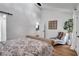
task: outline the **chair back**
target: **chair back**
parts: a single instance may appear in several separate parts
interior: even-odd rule
[[[57,39],[61,39],[64,35],[64,33],[63,32],[59,32],[57,38]]]

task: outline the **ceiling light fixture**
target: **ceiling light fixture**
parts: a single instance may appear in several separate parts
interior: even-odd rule
[[[41,3],[37,3],[38,6],[41,6]]]

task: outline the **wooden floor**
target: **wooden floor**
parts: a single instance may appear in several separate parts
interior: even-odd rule
[[[58,45],[54,46],[54,48],[53,55],[56,56],[77,56],[77,55],[76,51],[69,49],[71,48],[67,45]]]

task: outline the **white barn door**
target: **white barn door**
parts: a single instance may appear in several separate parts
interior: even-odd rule
[[[1,16],[0,18],[0,43],[1,41]]]
[[[6,15],[4,14],[0,14],[0,41],[6,41]]]

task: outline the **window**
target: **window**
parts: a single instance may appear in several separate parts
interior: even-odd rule
[[[55,21],[48,21],[48,29],[57,29],[57,20],[53,20]]]

